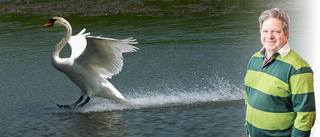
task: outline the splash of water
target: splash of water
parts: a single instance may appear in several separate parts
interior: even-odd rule
[[[210,102],[217,101],[223,101],[236,100],[243,99],[243,90],[238,86],[234,85],[227,80],[223,78],[219,78],[215,77],[216,78],[202,79],[205,84],[201,86],[197,85],[192,89],[186,90],[182,88],[168,88],[164,91],[153,91],[143,92],[146,94],[133,94],[127,95],[128,103],[124,104],[119,104],[112,101],[99,98],[93,98],[92,102],[88,105],[81,109],[81,112],[87,113],[92,112],[112,111],[119,110],[124,110],[137,109],[157,107],[162,107],[178,105],[186,105],[196,103]]]

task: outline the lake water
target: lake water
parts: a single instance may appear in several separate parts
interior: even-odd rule
[[[0,15],[0,101],[0,136],[162,136],[203,136],[226,137],[245,137],[244,115],[243,79],[245,75],[247,63],[252,55],[261,48],[258,19],[261,12],[272,7],[278,7],[283,9],[290,15],[291,21],[290,46],[310,62],[312,57],[307,53],[313,48],[304,46],[312,43],[307,34],[312,30],[306,24],[310,23],[305,16],[308,3],[304,1],[265,1],[230,0],[230,1],[187,1],[182,2],[168,1],[155,1],[145,2],[144,5],[155,9],[148,12],[127,13],[92,16],[81,14],[66,14],[65,19],[69,21],[73,28],[73,33],[76,34],[84,28],[93,35],[121,39],[131,37],[136,38],[139,43],[137,47],[141,49],[137,52],[124,54],[124,66],[121,73],[108,80],[129,100],[129,104],[118,104],[109,100],[93,97],[91,102],[82,108],[67,110],[58,108],[55,104],[70,104],[77,100],[80,95],[80,90],[63,74],[52,67],[50,60],[54,46],[58,43],[65,33],[63,28],[46,28],[42,27],[52,16],[58,16],[52,13],[43,15],[38,13],[32,14],[22,14],[17,13]],[[62,57],[68,57],[71,49],[66,45],[61,54]]]

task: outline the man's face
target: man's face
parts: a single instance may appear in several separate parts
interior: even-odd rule
[[[272,17],[264,21],[261,27],[260,33],[261,35],[261,42],[265,49],[266,49],[268,56],[269,56],[276,52],[280,49],[286,44],[288,40],[289,34],[285,35],[283,31],[282,21],[278,19]]]

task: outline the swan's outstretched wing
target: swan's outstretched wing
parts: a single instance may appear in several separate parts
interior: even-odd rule
[[[93,70],[97,72],[102,76],[106,78],[110,78],[114,75],[119,73],[121,71],[123,64],[123,60],[122,53],[129,52],[133,52],[137,50],[138,50],[138,48],[134,46],[130,45],[131,44],[137,44],[138,42],[131,38],[120,40],[109,38],[105,38],[98,36],[86,36],[87,45],[85,49],[81,55],[77,58],[75,59],[75,63],[89,69]]]
[[[85,50],[87,43],[87,42],[85,37],[91,34],[89,33],[84,33],[86,29],[84,28],[83,30],[76,35],[75,36],[71,36],[69,41],[68,42],[71,48],[71,58],[75,58],[79,57],[84,50]]]

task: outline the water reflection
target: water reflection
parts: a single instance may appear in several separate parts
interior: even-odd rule
[[[58,115],[63,118],[58,119],[61,121],[66,121],[59,123],[62,125],[59,125],[61,134],[65,136],[65,135],[78,136],[90,135],[91,136],[109,136],[111,135],[124,136],[129,133],[127,132],[128,124],[127,122],[123,120],[121,113],[113,112],[88,113],[77,113],[71,112],[67,113],[60,114]]]
[[[102,113],[96,113],[90,114],[92,113],[85,114],[84,113],[80,119],[78,124],[83,124],[83,126],[87,128],[87,130],[91,131],[91,132],[95,133],[100,136],[102,135],[106,136],[111,135],[123,136],[127,134],[126,130],[126,125],[129,125],[122,119],[122,115],[118,113],[110,112],[106,112]],[[94,125],[96,126],[91,126]]]

